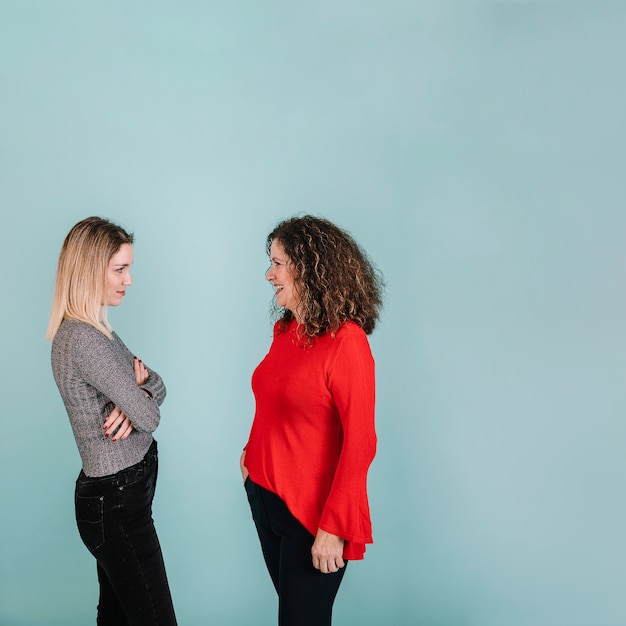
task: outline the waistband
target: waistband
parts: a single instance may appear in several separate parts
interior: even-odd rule
[[[117,473],[98,477],[88,477],[81,468],[77,481],[84,485],[110,484],[117,486],[126,484],[135,480],[137,472],[141,472],[150,467],[155,463],[158,455],[157,441],[153,439],[152,443],[141,461],[121,470]]]

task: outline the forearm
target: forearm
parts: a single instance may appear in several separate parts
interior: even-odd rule
[[[139,387],[143,390],[146,391],[153,400],[160,406],[166,397],[166,388],[160,376],[155,371],[148,368],[150,374],[147,380]]]

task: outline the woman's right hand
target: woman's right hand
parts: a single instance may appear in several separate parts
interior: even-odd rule
[[[107,438],[113,435],[112,441],[115,442],[121,439],[126,439],[130,434],[133,429],[132,421],[116,406],[106,419],[103,426]]]
[[[245,482],[249,474],[249,473],[245,465],[245,461],[246,451],[244,451],[241,456],[240,459],[240,467],[242,475],[243,481],[244,482]]]
[[[133,429],[132,421],[116,406],[106,420],[103,426],[107,438],[113,435],[112,442],[125,439],[129,436]],[[137,385],[141,386],[148,380],[149,372],[141,360],[134,356],[133,363],[133,367]],[[148,392],[142,389],[143,393],[147,396],[149,396]]]
[[[134,374],[135,372],[136,382],[138,386],[145,384],[149,377],[149,371],[140,359],[135,356],[133,360]]]

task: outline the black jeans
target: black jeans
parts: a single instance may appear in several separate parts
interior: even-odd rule
[[[82,470],[76,482],[75,503],[77,524],[82,541],[96,559],[100,592],[97,620],[98,626],[176,626],[176,621],[161,550],[152,517],[152,505],[157,477],[158,461],[156,441],[153,443],[142,461],[113,475],[97,478],[87,477]]]
[[[330,626],[332,617],[332,607],[346,568],[341,568],[335,573],[325,574],[314,568],[312,563],[311,548],[315,539],[310,533],[291,513],[281,498],[246,478],[245,486],[266,565],[279,598],[279,626]]]

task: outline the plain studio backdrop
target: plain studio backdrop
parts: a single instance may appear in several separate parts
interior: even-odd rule
[[[278,220],[304,211],[325,216],[353,233],[385,276],[387,285],[382,321],[370,339],[377,365],[378,455],[370,470],[369,489],[375,540],[364,561],[351,564],[335,606],[335,624],[397,626],[623,626],[626,622],[626,501],[626,396],[625,100],[626,6],[623,2],[382,0],[120,2],[3,0],[0,10],[1,388],[0,626],[83,626],[95,623],[96,566],[79,539],[73,515],[73,487],[81,465],[66,415],[51,374],[46,329],[59,249],[70,226],[88,215],[108,216],[136,234],[134,280],[121,307],[110,311],[112,325],[136,354],[161,374],[169,388],[157,437],[162,458],[154,512],[181,626],[274,625],[277,601],[266,573],[239,475],[238,460],[254,415],[250,375],[269,347],[271,290],[265,280],[265,237]]]

